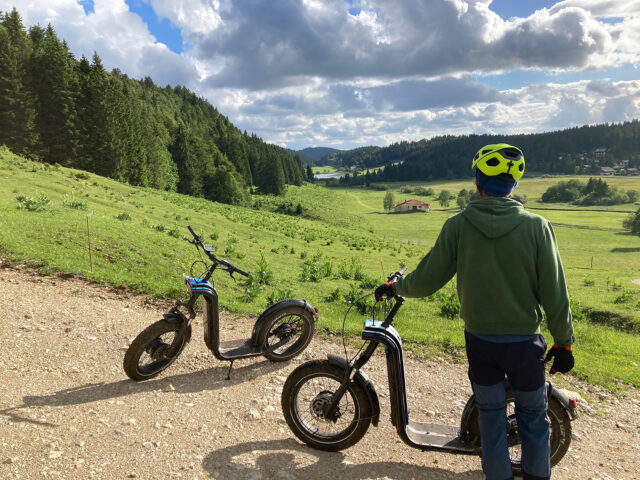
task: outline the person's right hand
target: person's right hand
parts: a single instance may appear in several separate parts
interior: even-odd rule
[[[549,362],[553,357],[553,362],[550,370],[550,374],[555,374],[556,372],[565,373],[569,372],[574,366],[574,359],[571,347],[572,346],[562,347],[555,344],[549,350],[546,355],[544,361]]]
[[[378,302],[382,301],[384,296],[388,301],[394,295],[393,286],[393,282],[389,281],[377,287],[374,293],[375,300]]]

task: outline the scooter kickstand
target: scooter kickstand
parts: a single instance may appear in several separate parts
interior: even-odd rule
[[[231,380],[230,375],[235,359],[234,359],[230,361],[230,364],[227,375],[226,380]]]

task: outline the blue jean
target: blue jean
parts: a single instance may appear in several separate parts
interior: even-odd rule
[[[550,465],[549,424],[546,414],[548,402],[544,371],[544,354],[547,346],[542,335],[533,336],[530,340],[504,343],[487,341],[465,332],[466,345],[469,364],[469,375],[479,411],[479,423],[482,447],[482,461],[483,471],[489,480],[504,480],[512,477],[506,434],[506,379],[508,379],[514,396],[516,421],[521,442],[522,456],[522,468],[525,479],[537,480],[550,478]]]
[[[550,468],[549,423],[546,415],[547,407],[547,389],[544,385],[536,390],[529,392],[512,389],[516,406],[515,412],[522,452],[522,467],[525,479],[537,480],[550,478]],[[496,385],[484,386],[471,382],[479,412],[479,424],[482,446],[482,468],[488,480],[503,480],[512,478],[512,474],[506,435],[506,383],[504,380]]]

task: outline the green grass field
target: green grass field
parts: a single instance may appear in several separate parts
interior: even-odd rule
[[[302,187],[289,187],[285,198],[263,197],[263,204],[268,207],[284,201],[304,206],[304,215],[299,217],[219,204],[174,193],[132,187],[85,172],[35,163],[16,157],[0,147],[0,248],[13,261],[26,261],[46,272],[69,272],[153,296],[177,298],[185,294],[184,279],[197,255],[194,248],[182,239],[190,235],[185,226],[192,225],[218,253],[246,271],[256,271],[263,253],[273,277],[271,284],[248,293],[241,278],[236,283],[223,273],[215,277],[222,307],[230,311],[259,314],[274,297],[289,296],[304,298],[321,310],[320,330],[340,333],[348,305],[345,297],[365,295],[387,274],[406,264],[411,270],[433,244],[444,221],[459,210],[455,208],[441,208],[434,197],[417,197],[432,204],[431,212],[403,215],[385,214],[382,208],[385,192],[359,188],[327,188],[309,184]],[[624,383],[640,385],[640,335],[611,327],[612,321],[627,327],[640,324],[640,286],[631,282],[640,277],[640,237],[629,235],[622,228],[622,219],[640,206],[628,204],[604,208],[576,208],[572,205],[540,204],[539,197],[549,185],[568,178],[524,178],[516,192],[528,196],[527,208],[553,210],[533,210],[553,221],[565,267],[571,298],[590,314],[576,319],[575,375],[592,382],[611,387]],[[428,299],[409,299],[395,322],[410,349],[426,356],[445,355],[463,359],[462,321],[441,316],[442,300],[438,296]],[[473,188],[470,180],[413,184],[432,187],[437,195],[444,188],[456,194],[461,188]],[[353,307],[347,317],[346,330],[356,336],[364,316]],[[620,187],[640,190],[640,178],[614,177],[606,180]],[[403,184],[390,186],[397,202],[416,196],[399,193]],[[87,217],[90,225],[93,265],[91,272],[87,244]],[[44,196],[51,202],[38,211],[38,197]],[[443,290],[447,295],[455,290],[454,281]],[[330,264],[330,275],[322,278]]]

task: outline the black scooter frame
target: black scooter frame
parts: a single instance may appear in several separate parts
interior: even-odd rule
[[[478,455],[481,450],[479,438],[467,434],[470,430],[469,420],[471,412],[475,407],[475,396],[471,397],[463,410],[460,427],[418,422],[411,420],[408,409],[403,358],[402,339],[391,323],[397,312],[405,300],[402,296],[395,295],[396,302],[384,322],[367,321],[362,333],[362,339],[370,341],[365,350],[349,363],[345,359],[332,355],[328,355],[329,362],[344,368],[346,372],[345,379],[335,393],[324,414],[325,418],[331,418],[348,386],[352,381],[358,383],[364,387],[372,406],[374,425],[377,425],[380,411],[377,395],[372,383],[360,369],[369,361],[380,343],[385,346],[390,397],[391,420],[403,442],[412,447],[425,451],[448,451],[449,453]],[[564,395],[548,381],[548,396],[554,396],[564,406],[572,420],[578,417],[575,403]]]
[[[188,228],[194,238],[192,242],[197,248],[201,248],[213,263],[202,278],[186,278],[185,282],[190,293],[188,302],[178,301],[172,309],[162,316],[168,321],[178,323],[180,328],[174,338],[170,352],[181,348],[183,337],[188,343],[191,338],[191,324],[196,316],[195,306],[199,297],[203,296],[205,321],[204,330],[204,339],[208,348],[218,360],[231,361],[227,377],[229,379],[234,360],[267,354],[278,349],[288,341],[285,339],[267,348],[260,341],[260,336],[263,326],[272,316],[285,309],[289,313],[298,308],[301,315],[311,315],[316,321],[319,315],[317,310],[304,300],[300,299],[288,299],[277,302],[266,309],[255,322],[250,339],[244,340],[220,341],[220,324],[218,295],[213,285],[209,280],[219,265],[233,278],[233,273],[238,273],[244,276],[250,276],[247,272],[242,271],[230,263],[215,256],[213,248],[204,244],[201,239],[189,225]]]

